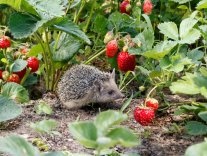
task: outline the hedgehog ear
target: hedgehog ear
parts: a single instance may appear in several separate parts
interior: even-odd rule
[[[111,74],[111,78],[114,79],[115,79],[115,68],[114,68]]]
[[[93,83],[94,86],[97,90],[98,91],[100,92],[101,90],[101,82],[97,80],[96,79]]]

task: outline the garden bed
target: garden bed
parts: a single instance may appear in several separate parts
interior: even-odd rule
[[[5,136],[13,134],[18,134],[31,141],[35,138],[41,137],[49,147],[49,150],[67,150],[73,152],[87,153],[89,154],[94,151],[85,148],[78,143],[70,134],[68,128],[68,124],[78,119],[81,120],[91,120],[101,111],[112,109],[118,110],[123,102],[123,100],[117,101],[119,102],[113,104],[109,104],[89,106],[76,110],[71,111],[63,108],[60,104],[55,95],[49,93],[44,96],[43,100],[49,104],[53,106],[53,111],[52,115],[47,116],[43,115],[37,115],[35,111],[34,106],[38,104],[42,100],[33,100],[27,105],[23,107],[24,111],[21,116],[12,121],[5,124],[0,131],[0,136]],[[141,135],[141,145],[131,148],[123,148],[119,146],[115,147],[116,151],[124,153],[138,153],[142,156],[164,156],[168,155],[177,156],[183,155],[187,147],[193,144],[203,141],[203,137],[196,137],[190,136],[185,134],[182,129],[176,128],[175,123],[182,123],[182,118],[174,116],[172,111],[168,111],[164,114],[160,114],[158,111],[156,118],[153,123],[148,126],[144,127],[135,122],[132,111],[137,105],[142,100],[134,99],[129,106],[126,111],[128,113],[129,119],[123,124],[127,127],[131,129],[136,133]],[[44,119],[55,119],[58,123],[58,127],[57,131],[62,135],[54,135],[52,136],[48,135],[44,135],[40,136],[39,134],[30,128],[30,123],[33,122],[39,121]],[[172,99],[172,96],[168,96]]]

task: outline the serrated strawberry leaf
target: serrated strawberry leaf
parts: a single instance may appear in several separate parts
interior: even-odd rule
[[[151,50],[147,51],[141,54],[144,56],[148,58],[151,58],[159,60],[161,59],[171,51],[177,44],[177,42],[169,41],[164,41],[159,43]]]
[[[165,22],[160,24],[159,23],[158,28],[162,34],[163,34],[169,38],[174,40],[178,40],[179,38],[177,37],[179,37],[177,25],[173,22]]]
[[[207,0],[203,0],[198,3],[196,8],[199,10],[207,8]]]
[[[77,25],[70,20],[66,18],[64,20],[60,21],[61,22],[55,24],[54,27],[55,28],[57,29],[65,32],[79,38],[80,39],[81,39],[87,43],[87,44],[91,44],[91,42],[84,32],[80,30],[81,29],[77,26],[79,25]]]
[[[195,94],[200,94],[204,95],[205,94],[201,92],[207,91],[206,90],[207,82],[207,77],[205,77],[198,73],[193,73],[195,74],[190,73],[186,73],[186,75],[181,78],[181,79],[177,81],[172,83],[170,87],[170,90],[174,93],[178,93],[194,95]]]

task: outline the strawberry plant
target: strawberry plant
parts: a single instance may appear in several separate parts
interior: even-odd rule
[[[77,53],[84,41],[89,44],[91,43],[87,36],[82,32],[76,24],[71,21],[67,16],[68,11],[79,4],[80,1],[69,5],[66,1],[62,0],[61,1],[57,0],[52,3],[48,1],[41,2],[28,0],[23,1],[19,1],[18,5],[14,2],[2,1],[0,4],[6,4],[13,8],[13,13],[10,17],[8,26],[14,38],[19,39],[33,37],[36,42],[36,45],[33,45],[30,52],[29,52],[28,56],[37,56],[38,54],[42,55],[43,60],[44,64],[42,72],[45,80],[47,90],[54,90],[57,83],[62,73],[60,69],[67,68],[67,62]],[[30,66],[30,60],[29,63],[29,67],[32,67],[32,72],[37,71],[38,65],[37,60],[32,62]],[[16,22],[21,23],[21,27],[16,25]],[[53,36],[50,34],[53,33]],[[49,4],[51,5],[44,5]]]
[[[104,155],[103,151],[118,144],[128,147],[134,146],[139,144],[139,142],[136,135],[134,134],[128,129],[120,125],[119,125],[122,121],[126,120],[127,116],[125,114],[115,111],[110,110],[108,111],[102,112],[98,115],[94,121],[85,121],[75,122],[69,125],[69,128],[72,135],[83,145],[88,148],[91,148],[96,150],[96,154],[99,155]]]

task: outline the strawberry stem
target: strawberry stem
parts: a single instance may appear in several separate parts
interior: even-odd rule
[[[150,91],[147,95],[146,98],[147,100],[149,98],[151,94],[158,86],[159,85],[155,85]],[[146,106],[146,101],[145,99],[144,105]]]

